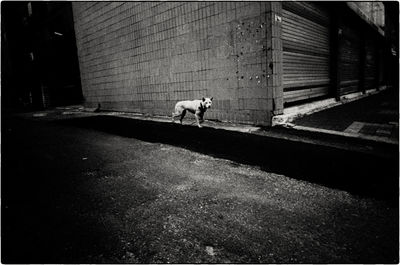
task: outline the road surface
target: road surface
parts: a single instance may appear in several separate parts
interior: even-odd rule
[[[347,188],[343,183],[356,183],[365,176],[366,182],[372,182],[367,171],[370,160],[363,157],[344,157],[342,151],[328,152],[301,144],[270,140],[266,148],[261,139],[242,139],[241,133],[224,133],[219,131],[174,125],[130,121],[109,117],[94,117],[65,121],[51,122],[8,119],[3,122],[2,188],[2,263],[398,263],[398,205],[383,198],[363,194],[353,187]],[[337,156],[338,161],[351,160],[357,164],[361,158],[366,165],[361,177],[348,178],[357,170],[346,164],[341,170],[347,181],[337,176],[338,186],[332,178],[338,164],[326,163],[326,158],[333,159]],[[395,171],[382,169],[383,176],[376,176],[377,183]],[[265,154],[264,159],[257,149],[258,145]],[[306,155],[311,160],[305,165]],[[323,169],[318,164],[332,167]],[[363,183],[359,183],[359,189],[363,190]],[[318,179],[329,179],[319,183]]]

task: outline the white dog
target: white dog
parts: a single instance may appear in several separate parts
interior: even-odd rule
[[[175,112],[172,113],[172,121],[175,122],[175,117],[180,117],[180,122],[182,125],[182,121],[186,113],[186,111],[188,111],[194,114],[197,122],[199,128],[203,127],[199,124],[204,121],[203,116],[207,109],[211,107],[212,103],[213,97],[209,98],[204,98],[203,96],[202,100],[182,101],[176,103],[175,108]]]

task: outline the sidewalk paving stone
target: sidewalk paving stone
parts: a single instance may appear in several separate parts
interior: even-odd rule
[[[399,137],[398,127],[399,119],[399,112],[398,91],[391,90],[387,90],[377,94],[355,101],[298,118],[291,123],[298,126],[308,127],[347,133],[356,135],[366,135],[386,138],[398,141]]]

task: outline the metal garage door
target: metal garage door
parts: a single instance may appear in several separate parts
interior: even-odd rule
[[[328,11],[315,3],[309,2],[283,2],[282,36],[283,46],[283,80],[284,102],[291,102],[328,95],[330,86],[330,77],[329,70],[330,60],[329,29],[330,17]]]
[[[375,88],[377,81],[378,76],[377,73],[377,51],[375,42],[371,39],[369,37],[366,41],[365,52],[366,52],[365,63],[365,76],[364,74],[365,82],[365,88],[366,90]]]
[[[340,94],[342,95],[357,91],[359,90],[360,76],[360,67],[361,49],[362,45],[360,32],[348,24],[351,24],[346,22],[347,26],[343,25],[342,31],[343,37],[340,54],[340,70],[339,68],[341,78],[340,87]]]

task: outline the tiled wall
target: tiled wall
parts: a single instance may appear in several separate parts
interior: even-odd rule
[[[213,108],[206,113],[205,118],[236,122],[269,125],[273,106],[272,91],[268,91],[267,80],[272,73],[267,61],[267,44],[267,11],[270,7],[270,2],[72,2],[83,91],[87,106],[96,106],[99,102],[104,109],[128,111],[164,116],[171,115],[175,103],[180,100],[200,98],[206,96],[214,97]]]

